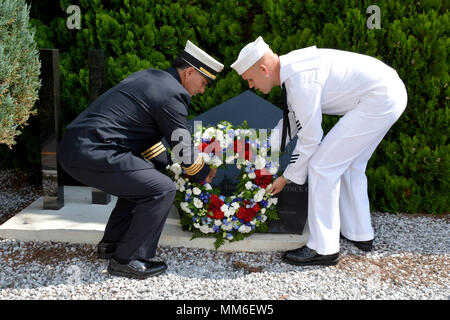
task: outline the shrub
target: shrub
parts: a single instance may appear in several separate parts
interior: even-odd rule
[[[29,9],[24,0],[1,0],[0,3],[0,144],[5,144],[10,148],[16,143],[15,138],[20,134],[21,130],[27,123],[29,116],[35,113],[33,109],[34,104],[38,97],[38,93],[40,86],[40,63],[38,59],[38,53],[34,39],[34,30],[30,27],[29,20]]]

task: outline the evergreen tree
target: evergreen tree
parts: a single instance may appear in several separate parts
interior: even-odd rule
[[[0,143],[5,144],[10,147],[15,143],[15,137],[19,135],[22,127],[26,125],[30,115],[36,113],[33,109],[34,104],[38,97],[38,92],[41,84],[39,79],[40,71],[40,63],[38,59],[38,53],[34,39],[34,31],[29,24],[29,9],[24,0],[0,0]]]

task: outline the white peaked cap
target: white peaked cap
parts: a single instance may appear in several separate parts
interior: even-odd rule
[[[253,65],[269,50],[269,46],[266,44],[260,35],[255,41],[248,44],[240,51],[238,58],[231,66],[231,68],[235,69],[238,74],[241,75]]]
[[[185,61],[194,67],[203,74],[210,79],[213,80],[215,79],[218,72],[222,71],[224,65],[219,62],[205,52],[194,44],[188,40],[187,41],[184,51],[180,55]]]

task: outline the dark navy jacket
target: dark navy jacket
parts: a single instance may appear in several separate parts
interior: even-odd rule
[[[179,141],[171,141],[171,135],[173,131],[180,128],[189,130],[187,121],[190,96],[186,89],[182,86],[178,73],[173,67],[166,71],[149,69],[134,73],[104,93],[97,99],[68,126],[58,150],[58,159],[64,166],[95,171],[109,172],[139,170],[152,168],[156,165],[143,157],[142,153],[161,141],[164,136],[172,149]],[[191,152],[190,163],[180,163],[184,167],[196,167],[196,174],[192,177],[194,181],[203,181],[209,173],[209,166],[201,161],[201,165],[196,151],[191,142]]]

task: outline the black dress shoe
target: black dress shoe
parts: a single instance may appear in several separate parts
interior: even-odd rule
[[[351,240],[340,234],[340,238],[342,239],[346,239],[347,240],[353,244],[362,251],[369,252],[373,250],[373,238],[372,240],[364,241],[357,241]]]
[[[148,277],[160,275],[167,269],[167,265],[163,262],[143,260],[131,260],[130,262],[123,264],[120,263],[113,258],[109,261],[108,271],[111,275],[143,279]]]
[[[334,254],[326,255],[322,255],[318,254],[315,250],[311,249],[305,245],[299,249],[287,251],[282,258],[283,261],[289,264],[300,265],[336,265],[339,260],[339,252]]]
[[[117,245],[116,243],[104,242],[101,241],[98,245],[97,248],[97,257],[100,259],[111,259],[116,249]]]

